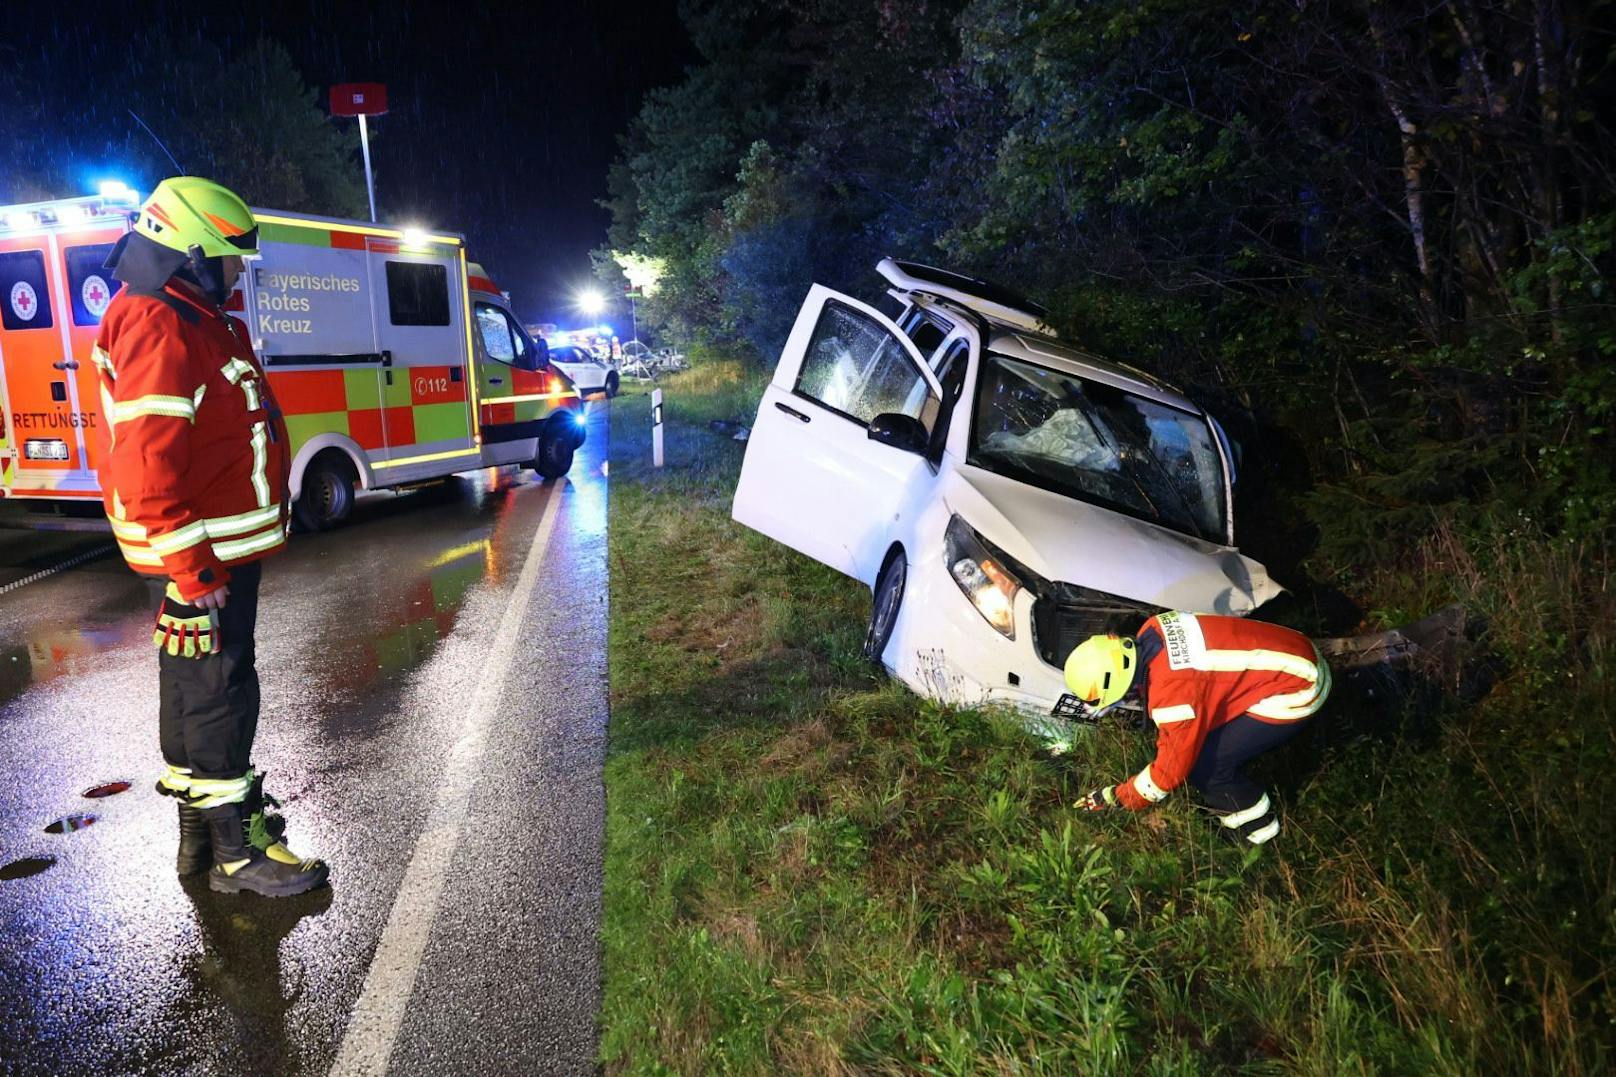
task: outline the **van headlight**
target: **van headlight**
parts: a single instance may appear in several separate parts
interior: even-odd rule
[[[945,533],[946,564],[952,578],[984,619],[1006,638],[1015,640],[1014,599],[1023,584],[1007,569],[1002,559],[990,551],[983,539],[957,514],[952,516]]]

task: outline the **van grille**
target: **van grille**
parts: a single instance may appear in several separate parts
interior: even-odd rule
[[[1162,612],[1160,608],[1070,584],[1056,582],[1042,584],[1032,610],[1034,646],[1043,661],[1058,669],[1064,668],[1066,658],[1076,646],[1091,635],[1107,633],[1134,635],[1149,616]]]

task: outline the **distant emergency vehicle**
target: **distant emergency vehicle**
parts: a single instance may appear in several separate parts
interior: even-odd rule
[[[255,208],[262,243],[226,308],[244,323],[285,417],[291,441],[291,492],[301,524],[319,530],[342,522],[352,510],[354,490],[396,487],[488,466],[530,465],[547,479],[564,475],[584,437],[582,404],[573,384],[521,327],[506,298],[478,265],[468,261],[463,237]],[[96,373],[89,356],[102,316],[120,285],[101,264],[128,227],[138,197],[116,187],[103,195],[0,207],[0,496],[61,501],[99,500],[96,426],[101,422]]]

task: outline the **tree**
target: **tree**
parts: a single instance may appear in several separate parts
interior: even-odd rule
[[[86,73],[84,59],[0,54],[0,139],[9,149],[0,165],[0,191],[9,201],[86,193],[86,174],[106,171],[150,188],[159,179],[179,170],[207,176],[238,191],[250,204],[335,215],[361,215],[367,202],[357,163],[357,131],[339,129],[319,106],[317,93],[304,82],[285,48],[263,39],[229,56],[214,43],[192,37],[148,35],[109,72]],[[189,77],[173,78],[173,71],[186,71]]]

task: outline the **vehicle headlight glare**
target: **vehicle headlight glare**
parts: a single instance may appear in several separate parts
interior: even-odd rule
[[[990,553],[976,533],[957,515],[951,518],[945,537],[949,570],[957,585],[985,620],[1008,639],[1015,639],[1014,599],[1022,584]]]

